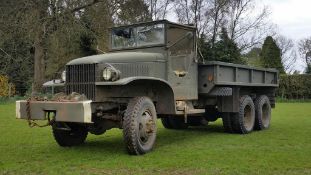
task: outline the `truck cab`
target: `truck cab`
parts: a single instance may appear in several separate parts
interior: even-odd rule
[[[48,120],[52,127],[54,138],[60,146],[73,146],[83,143],[88,133],[97,135],[104,134],[107,129],[118,128],[122,129],[127,150],[131,154],[139,155],[152,151],[156,138],[157,118],[161,118],[163,126],[168,129],[185,129],[189,127],[204,125],[222,118],[226,132],[248,134],[256,128],[260,130],[268,128],[270,124],[271,114],[271,106],[274,107],[275,90],[278,86],[278,72],[274,69],[262,69],[228,63],[214,62],[203,62],[197,53],[196,27],[178,24],[165,20],[161,20],[111,28],[109,38],[110,47],[108,53],[75,59],[66,64],[66,70],[63,77],[65,89],[64,93],[55,95],[53,99],[46,101],[31,99],[27,101],[16,101],[16,110],[17,118],[29,120]]]

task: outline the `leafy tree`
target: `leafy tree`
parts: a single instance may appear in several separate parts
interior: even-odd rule
[[[311,74],[311,65],[310,64],[308,65],[307,66],[305,70],[306,75],[307,74]]]
[[[274,39],[270,36],[268,36],[265,40],[263,46],[262,45],[261,60],[261,65],[266,68],[274,68],[278,69],[283,75],[285,73],[281,58],[281,51],[279,47],[277,45]]]
[[[201,35],[198,39],[198,52],[200,52],[200,54],[203,58],[201,59],[212,60],[211,51],[211,45],[210,40],[209,42],[206,36],[207,35],[202,34]]]
[[[152,16],[148,9],[148,7],[144,0],[123,0],[123,2],[121,1],[120,5],[120,9],[118,13],[119,21],[121,23],[130,24],[140,22],[148,21],[152,21]]]
[[[19,23],[23,20],[22,16],[15,12],[13,7],[17,8],[23,5],[17,1],[2,1],[0,7],[0,45],[0,74],[5,75],[9,78],[9,82],[14,84],[16,87],[17,93],[21,95],[25,94],[27,90],[31,85],[33,74],[34,65],[33,58],[34,54],[33,43],[25,27]]]
[[[262,51],[261,48],[255,47],[253,48],[247,53],[242,56],[246,59],[248,65],[257,67],[261,67],[260,59],[261,51]]]
[[[0,32],[0,34],[10,37],[15,36],[9,31],[22,31],[24,39],[22,42],[29,43],[32,47],[33,62],[34,66],[32,67],[34,75],[33,78],[33,91],[40,91],[43,83],[48,79],[50,79],[52,73],[61,69],[65,63],[71,59],[87,55],[94,53],[94,37],[90,33],[90,28],[86,27],[81,19],[81,17],[87,9],[100,3],[108,3],[108,1],[90,0],[66,1],[68,0],[24,0],[18,1],[6,1],[0,5],[1,22],[5,25],[13,25],[13,28],[5,28],[4,33]],[[4,14],[15,17],[11,20],[8,20],[2,15]],[[20,49],[24,47],[22,46],[17,48]]]
[[[202,35],[199,41],[200,48],[202,49],[201,51],[204,58],[210,61],[219,61],[233,63],[241,64],[245,64],[245,62],[242,58],[239,49],[234,41],[229,38],[228,35],[226,28],[222,28],[222,32],[220,36],[220,40],[216,42],[213,47],[212,41],[205,41],[205,37],[206,36]]]

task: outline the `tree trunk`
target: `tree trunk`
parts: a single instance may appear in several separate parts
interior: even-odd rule
[[[44,35],[43,31],[40,31],[40,29],[36,35],[34,45],[35,49],[34,58],[34,79],[32,89],[33,93],[38,93],[42,91],[42,86],[45,80],[45,61],[44,42]]]
[[[214,21],[213,32],[212,38],[211,45],[212,43],[212,47],[213,49],[215,44],[216,38],[218,27],[219,8],[217,4],[217,1],[215,0],[214,4],[215,6],[214,5],[215,11]]]

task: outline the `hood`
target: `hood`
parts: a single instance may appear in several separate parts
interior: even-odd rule
[[[164,57],[162,54],[158,53],[154,53],[134,52],[119,52],[117,53],[107,53],[99,55],[96,55],[85,57],[75,59],[67,63],[67,65],[90,64],[103,63],[126,63],[145,62],[164,61]]]

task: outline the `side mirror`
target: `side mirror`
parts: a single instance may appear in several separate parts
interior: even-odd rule
[[[189,40],[193,38],[194,34],[193,36],[193,32],[187,32],[186,37],[188,38],[186,39],[190,39]]]

